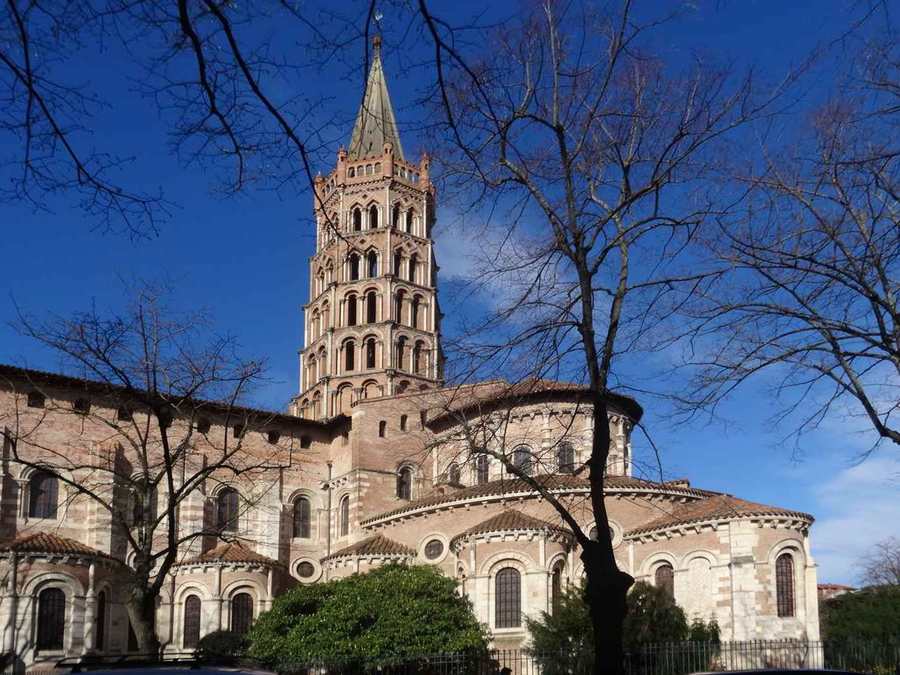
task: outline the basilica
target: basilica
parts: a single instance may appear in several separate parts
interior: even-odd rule
[[[292,459],[251,480],[244,474],[213,476],[192,486],[177,510],[178,531],[220,534],[185,539],[163,585],[157,608],[157,632],[166,652],[193,650],[202,636],[219,628],[244,633],[280,592],[299,584],[320,583],[392,562],[434,566],[455,579],[499,648],[521,648],[529,642],[523,618],[552,611],[555,595],[584,575],[573,534],[546,500],[504,468],[510,463],[537,479],[571,510],[585,532],[596,533],[583,468],[592,443],[593,413],[581,386],[554,380],[492,381],[449,387],[444,382],[433,231],[438,209],[427,156],[415,159],[404,153],[377,44],[364,96],[347,149],[339,149],[332,172],[315,180],[316,249],[311,256],[298,393],[285,413],[211,407],[208,419],[172,419],[172,428],[197,429],[196,459],[218,439],[240,438],[242,452],[276,457],[290,451]],[[103,487],[90,498],[72,487],[109,455],[109,420],[132,419],[132,411],[110,404],[110,388],[91,381],[9,365],[0,367],[0,426],[4,427],[0,505],[0,650],[28,669],[48,669],[65,657],[124,654],[137,649],[119,583],[132,563],[127,529],[147,511],[130,507],[125,518],[102,504]],[[657,482],[634,476],[630,432],[644,411],[634,399],[610,394],[608,403],[611,438],[606,496],[611,539],[620,569],[667,590],[690,618],[716,619],[723,640],[819,638],[815,563],[809,550],[812,515],[757,503],[680,480]],[[113,451],[116,462],[137,464],[120,443]],[[127,491],[110,485],[109,500],[127,499]],[[264,420],[264,426],[235,422],[235,410],[247,420]],[[62,457],[72,466],[55,468]]]

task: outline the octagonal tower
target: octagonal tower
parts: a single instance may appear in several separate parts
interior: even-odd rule
[[[323,419],[347,412],[357,400],[434,388],[441,382],[440,314],[436,291],[436,266],[432,237],[435,190],[429,179],[429,161],[426,154],[416,163],[409,162],[404,155],[385,79],[380,50],[380,38],[376,38],[364,99],[355,121],[349,151],[339,150],[335,169],[327,176],[316,178],[314,201],[317,230],[315,254],[310,259],[310,300],[304,307],[304,346],[300,354],[300,394],[293,400],[293,412],[306,418]]]

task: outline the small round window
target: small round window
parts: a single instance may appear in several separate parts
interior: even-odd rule
[[[312,562],[308,561],[301,561],[297,566],[297,573],[300,578],[306,579],[314,576],[315,572],[315,567]]]
[[[442,541],[438,539],[432,539],[425,545],[424,552],[426,559],[433,560],[439,558],[442,554],[444,550],[444,545]]]

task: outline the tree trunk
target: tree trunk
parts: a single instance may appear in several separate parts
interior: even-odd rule
[[[156,630],[156,595],[152,594],[141,589],[134,589],[126,603],[129,618],[137,643],[139,653],[147,655],[159,655],[161,645]]]
[[[626,615],[626,600],[627,594],[634,581],[630,575],[619,570],[616,566],[605,563],[601,542],[593,542],[583,549],[581,555],[586,573],[586,593],[594,634],[594,643],[595,653],[593,667],[593,675],[621,675],[624,671],[623,626]]]

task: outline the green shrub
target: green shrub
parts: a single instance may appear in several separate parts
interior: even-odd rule
[[[488,644],[487,632],[474,616],[469,600],[458,594],[455,581],[429,566],[388,565],[369,572],[320,584],[299,586],[276,598],[271,610],[261,615],[251,630],[248,655],[280,670],[293,670],[307,663],[341,663],[352,669],[356,663],[370,667],[402,661],[423,655],[454,652],[485,652]]]
[[[225,630],[218,630],[207,634],[200,639],[198,646],[198,655],[206,662],[221,664],[230,664],[236,662],[245,655],[247,648],[247,637]]]

